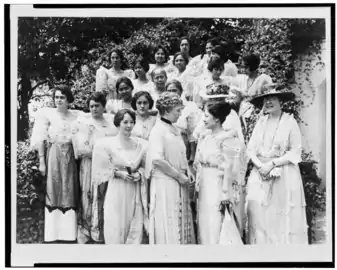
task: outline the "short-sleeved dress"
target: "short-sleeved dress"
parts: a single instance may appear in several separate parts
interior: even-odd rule
[[[110,115],[104,115],[102,122],[94,121],[90,114],[86,114],[86,115],[78,117],[73,129],[73,142],[75,155],[80,161],[79,175],[81,195],[80,210],[78,214],[78,243],[85,243],[91,239],[92,204],[93,200],[91,177],[92,167],[92,152],[95,142],[101,138],[109,136],[115,136],[118,131],[113,122],[113,117]]]
[[[147,155],[145,175],[151,180],[150,187],[150,219],[149,232],[150,244],[195,244],[195,239],[192,215],[189,198],[188,190],[188,186],[181,186],[176,180],[154,165],[153,161],[160,160],[165,160],[178,171],[183,173],[187,173],[188,167],[185,146],[182,138],[178,129],[171,124],[166,123],[158,119],[149,137],[149,149]]]
[[[242,141],[237,137],[228,137],[224,131],[214,135],[207,131],[200,138],[197,149],[194,165],[197,171],[196,189],[199,193],[198,198],[198,240],[200,244],[219,244],[222,225],[223,215],[219,210],[221,201],[226,200],[230,200],[233,204],[234,213],[236,214],[239,225],[238,231],[242,234],[243,230],[244,205],[243,190],[244,181],[247,165],[247,159],[245,153],[245,147]]]
[[[79,185],[77,176],[78,175],[72,141],[72,127],[75,121],[81,112],[73,110],[68,111],[69,115],[64,118],[59,115],[55,108],[43,108],[38,113],[36,117],[31,139],[31,148],[37,150],[40,146],[46,142],[46,180],[45,216],[44,241],[49,242],[60,240],[65,241],[75,241],[77,236],[77,219],[76,214],[78,207],[79,194],[78,193]]]
[[[128,151],[121,146],[119,135],[113,137],[107,137],[102,139],[95,144],[93,152],[92,174],[93,192],[93,217],[92,230],[91,234],[94,240],[100,242],[104,240],[106,244],[141,244],[144,230],[148,230],[148,210],[146,182],[144,175],[144,168],[147,145],[147,141],[134,137],[130,138],[136,143],[134,149]],[[137,182],[130,182],[114,176],[114,169],[127,171],[126,167],[136,170],[141,174],[141,179]],[[100,193],[100,184],[107,183],[106,194]],[[102,206],[102,199],[104,201]]]
[[[115,99],[117,98],[116,87],[116,83],[119,77],[125,76],[131,79],[135,78],[134,77],[134,74],[132,70],[121,70],[118,72],[111,70],[113,69],[108,69],[102,66],[97,70],[96,75],[96,91],[107,91],[108,93],[107,99]]]

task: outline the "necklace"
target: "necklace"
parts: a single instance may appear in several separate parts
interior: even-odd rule
[[[277,126],[274,132],[272,139],[272,145],[274,145],[274,141],[279,127],[280,123],[283,113],[282,111],[280,115],[280,117],[279,115]],[[265,135],[267,127],[267,125],[266,123],[265,129],[263,135],[263,142],[265,142]]]

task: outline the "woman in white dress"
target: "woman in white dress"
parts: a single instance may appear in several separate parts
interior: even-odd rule
[[[277,91],[274,86],[264,86],[261,90],[261,94],[254,97],[251,101],[255,106],[263,107],[263,111],[267,114],[260,117],[255,127],[251,138],[248,145],[247,153],[254,165],[252,170],[248,179],[247,188],[248,238],[250,244],[308,244],[306,212],[306,205],[303,184],[298,164],[301,160],[301,133],[298,124],[292,115],[282,112],[281,108],[283,101],[289,100],[294,98],[294,94],[288,91]]]
[[[154,86],[153,87],[153,83],[151,80],[151,76],[149,73],[149,69],[150,67],[148,61],[144,58],[140,58],[136,60],[134,67],[135,78],[132,82],[134,86],[134,93],[136,93],[139,91],[148,91],[150,94],[153,90]]]
[[[92,152],[94,144],[99,139],[108,136],[112,136],[116,135],[118,130],[114,125],[112,116],[103,114],[105,109],[106,99],[103,93],[99,92],[96,92],[88,98],[88,106],[90,110],[90,114],[85,115],[78,117],[78,118],[74,125],[73,132],[73,142],[75,157],[80,160],[79,176],[81,193],[80,206],[78,217],[78,238],[77,236],[78,243],[84,244],[92,242],[91,235],[92,209],[93,197],[93,193],[91,180],[92,162]]]
[[[161,117],[156,123],[150,134],[149,141],[149,149],[147,154],[146,169],[146,176],[151,180],[150,187],[150,219],[149,232],[150,244],[195,244],[195,239],[193,221],[188,192],[188,186],[191,178],[186,157],[185,145],[179,131],[173,124],[177,121],[180,116],[182,108],[182,101],[177,94],[173,93],[165,92],[159,98],[156,105]]]
[[[69,104],[73,102],[74,98],[70,89],[64,85],[60,85],[55,88],[53,96],[56,108],[43,108],[37,113],[31,139],[31,148],[38,150],[40,163],[39,168],[41,174],[46,177],[45,219],[44,228],[44,242],[67,241],[76,242],[77,234],[77,219],[78,193],[79,185],[77,176],[78,174],[72,142],[72,125],[81,112],[68,109]]]
[[[243,189],[247,164],[247,159],[245,153],[245,145],[238,137],[224,130],[222,126],[226,122],[231,110],[229,104],[222,102],[211,103],[206,105],[204,124],[207,130],[199,137],[197,151],[194,164],[197,173],[196,190],[198,193],[198,227],[199,243],[204,244],[227,244],[232,242],[232,244],[242,244],[242,236],[244,224],[243,220],[244,216],[244,198]],[[228,232],[224,231],[222,226],[224,215],[219,209],[222,203],[229,207],[233,220],[237,223],[235,231]],[[222,235],[237,235],[236,239],[231,237],[220,241]]]
[[[144,229],[147,230],[148,218],[146,180],[144,177],[144,167],[146,148],[146,141],[138,138],[130,136],[136,120],[135,112],[125,109],[119,110],[114,119],[114,124],[119,130],[117,136],[104,138],[96,142],[93,152],[92,175],[93,188],[94,192],[93,211],[93,226],[92,235],[95,241],[103,241],[107,244],[142,244]],[[104,201],[103,208],[99,201]]]
[[[110,99],[107,101],[106,108],[107,113],[109,113],[115,115],[119,110],[124,109],[132,109],[131,103],[132,99],[132,95],[134,88],[134,87],[131,80],[127,77],[119,77],[116,83],[116,91],[118,98],[119,99]]]
[[[151,114],[151,109],[153,108],[154,102],[149,92],[145,91],[139,91],[133,96],[131,104],[133,109],[136,113],[136,122],[134,127],[132,131],[132,136],[139,137],[145,140],[148,140],[152,129],[156,122],[157,116]]]
[[[261,93],[261,86],[266,85],[272,84],[272,78],[268,75],[259,73],[260,57],[256,54],[249,54],[251,55],[244,56],[243,59],[245,74],[240,74],[235,77],[232,82],[232,85],[238,88],[241,93],[243,99],[240,105],[239,115],[243,122],[245,130],[247,127],[247,122],[251,115],[254,110],[254,106],[249,102],[252,97]],[[246,131],[243,133],[247,133]]]
[[[102,66],[97,70],[96,75],[96,91],[103,91],[107,92],[107,100],[112,99],[117,99],[116,86],[116,82],[118,78],[125,76],[129,78],[134,78],[134,74],[132,70],[126,68],[125,60],[122,51],[115,49],[110,52],[109,59],[111,66],[110,70]]]
[[[163,69],[166,71],[167,75],[168,75],[175,71],[176,68],[171,64],[173,63],[168,62],[169,58],[169,55],[166,49],[163,45],[159,44],[154,50],[154,56],[155,64],[150,64],[149,74],[151,74],[153,70],[158,68]]]
[[[183,86],[184,93],[182,94],[186,100],[191,101],[193,97],[194,80],[195,80],[191,73],[191,69],[187,68],[188,61],[189,61],[185,54],[179,52],[174,55],[173,59],[173,63],[177,69],[171,76],[171,79],[175,79],[179,81]]]

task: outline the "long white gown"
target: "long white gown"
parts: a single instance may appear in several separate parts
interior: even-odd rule
[[[287,161],[286,165],[273,169],[280,175],[275,180],[263,181],[256,167],[253,168],[250,174],[247,185],[248,234],[249,234],[248,242],[251,244],[308,244],[306,212],[306,204],[302,180],[298,164],[301,160],[301,135],[299,127],[292,115],[283,112],[276,131],[270,130],[267,125],[268,115],[262,117],[258,120],[248,145],[247,151],[249,157],[255,156],[264,163],[272,160]]]
[[[244,198],[243,189],[244,181],[247,165],[247,159],[245,153],[245,147],[238,137],[228,137],[225,131],[213,135],[208,131],[200,137],[197,150],[194,166],[197,172],[196,188],[198,192],[198,242],[201,244],[219,244],[220,240],[221,230],[224,216],[219,210],[221,201],[226,200],[230,200],[233,204],[233,209],[238,221],[238,228],[236,233],[242,235],[243,228],[244,208]],[[233,244],[242,244],[241,239]]]

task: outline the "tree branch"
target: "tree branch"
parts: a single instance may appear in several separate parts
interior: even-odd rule
[[[33,87],[31,89],[32,92],[38,87],[41,85],[45,84],[46,83],[50,81],[47,79],[38,83]]]

